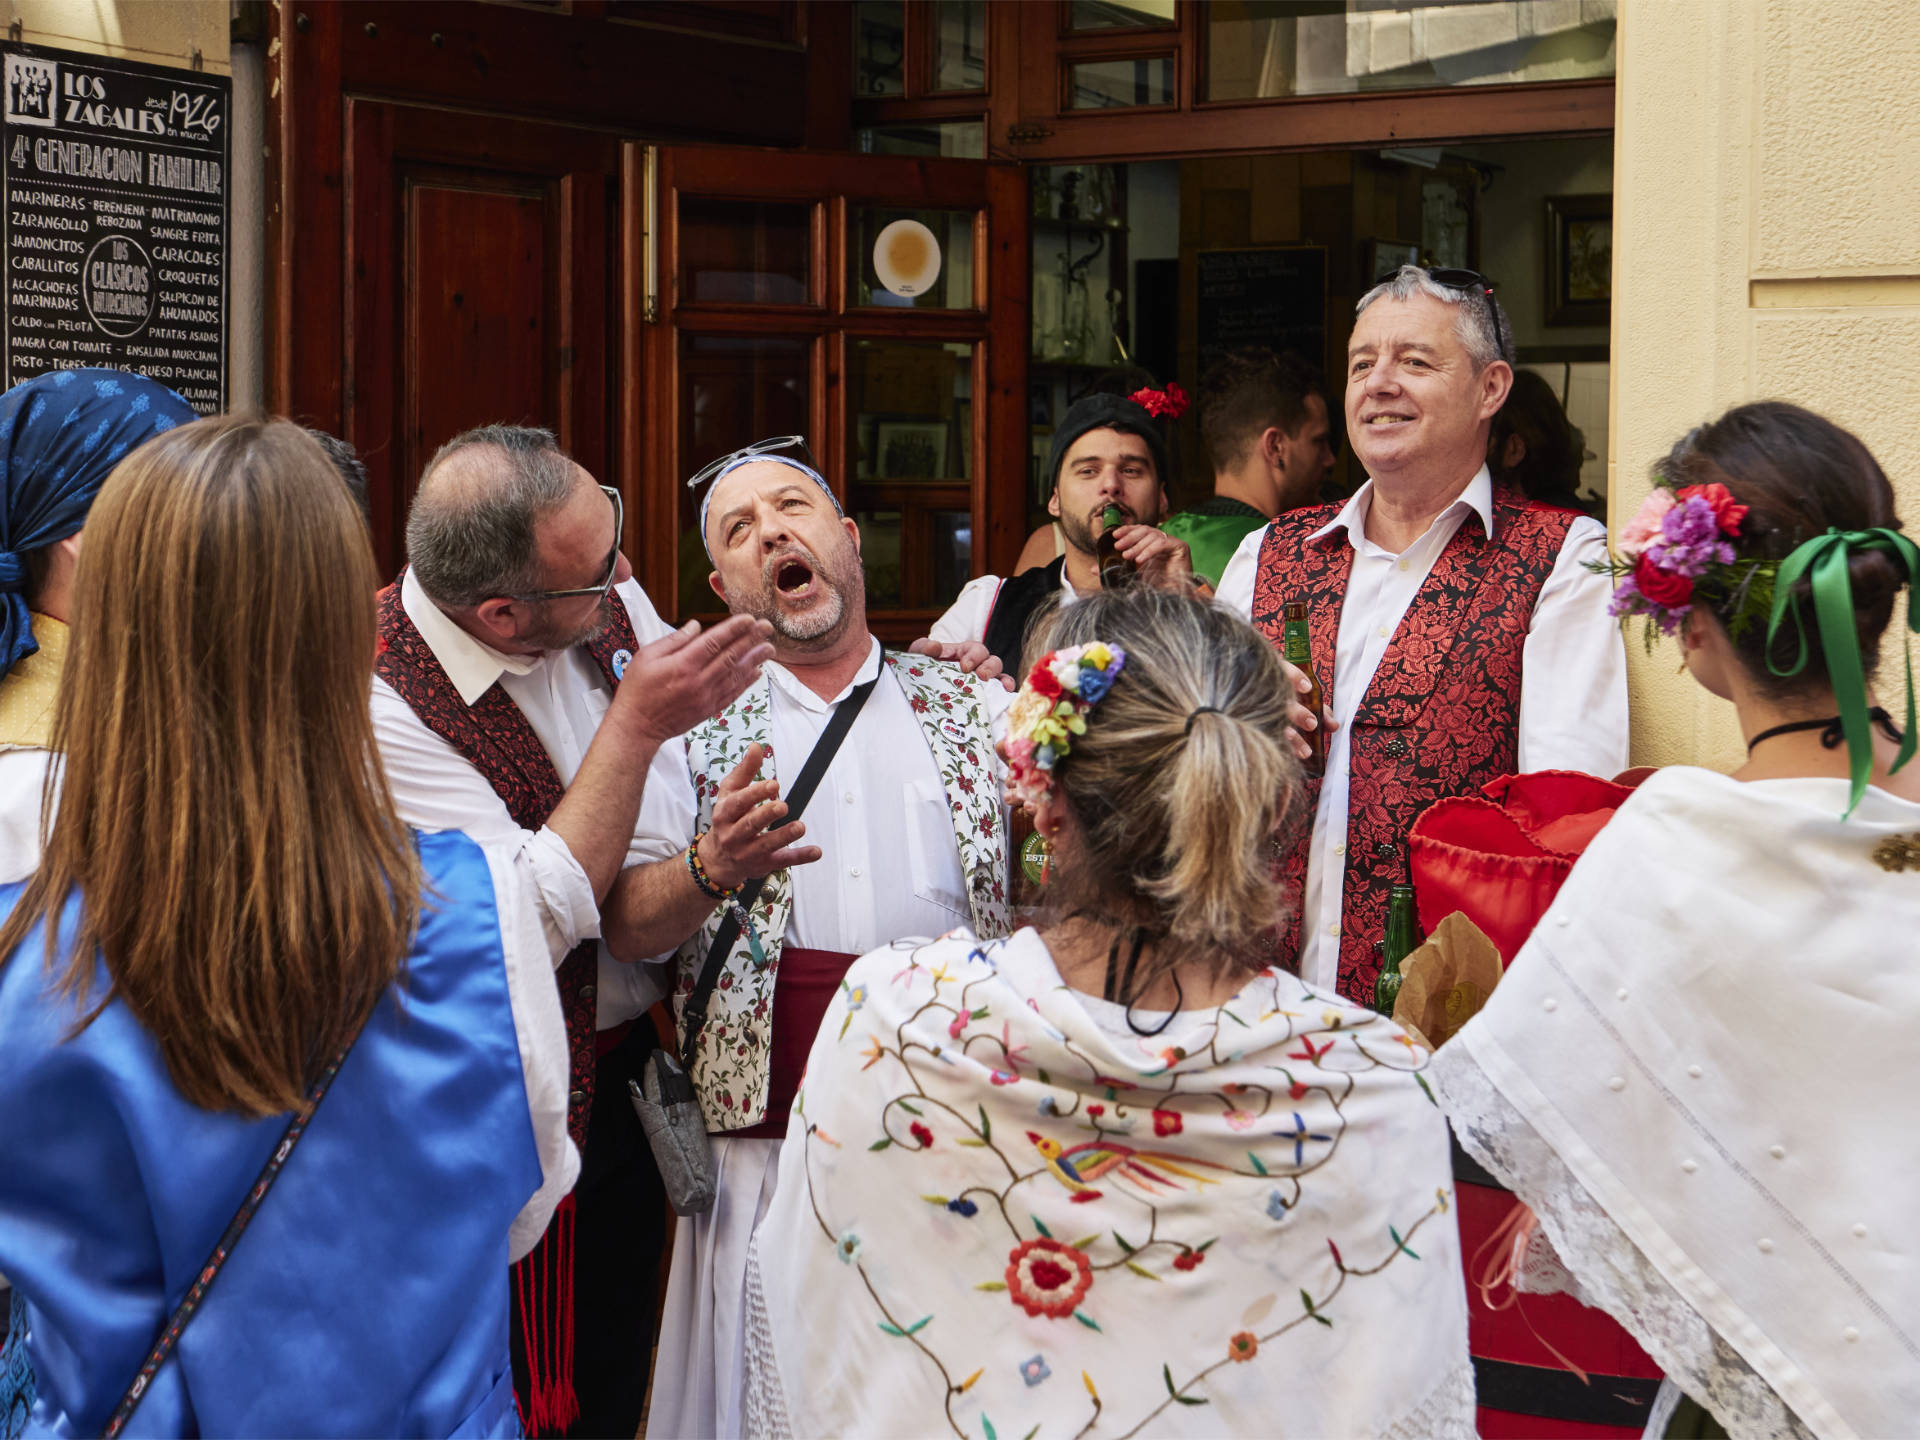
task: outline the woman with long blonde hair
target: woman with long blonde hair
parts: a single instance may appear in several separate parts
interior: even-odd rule
[[[540,926],[499,865],[459,833],[411,834],[394,815],[368,713],[377,580],[365,523],[312,438],[285,422],[223,416],[154,438],[118,466],[92,508],[74,590],[73,642],[52,725],[65,776],[39,871],[0,903],[0,1265],[25,1297],[39,1396],[30,1428],[97,1434],[138,1404],[137,1426],[154,1434],[517,1434],[508,1355],[507,1265],[535,1242],[579,1165],[564,1132],[566,1055],[559,1009]]]

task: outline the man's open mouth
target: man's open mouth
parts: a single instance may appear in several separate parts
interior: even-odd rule
[[[808,563],[796,558],[780,562],[775,573],[775,585],[780,592],[787,595],[798,595],[808,590],[814,580],[814,573]]]

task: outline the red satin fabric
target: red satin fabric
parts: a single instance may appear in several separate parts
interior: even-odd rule
[[[1577,772],[1545,771],[1496,779],[1482,788],[1481,797],[1454,797],[1436,802],[1415,822],[1409,837],[1409,859],[1422,927],[1430,933],[1448,914],[1464,912],[1492,941],[1509,965],[1556,895],[1579,855],[1631,791],[1631,787]]]
[[[730,1138],[785,1138],[792,1103],[797,1093],[816,1034],[848,968],[856,958],[855,954],[806,949],[789,945],[782,948],[775,979],[768,1104],[765,1119],[753,1126],[728,1133]]]

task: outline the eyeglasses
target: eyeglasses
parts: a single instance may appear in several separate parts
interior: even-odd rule
[[[737,462],[786,450],[797,450],[809,468],[817,472],[819,468],[804,437],[798,434],[760,440],[713,461],[703,467],[687,482],[688,488],[695,488],[713,479]]]
[[[615,520],[614,538],[605,578],[591,586],[520,593],[509,597],[523,601],[534,601],[586,596],[604,597],[614,584],[619,565],[621,540],[624,530],[624,507],[621,493],[613,487],[603,485],[599,487],[612,503]]]
[[[1494,300],[1495,283],[1477,271],[1464,268],[1415,266],[1437,284],[1477,295],[1485,304],[1492,320],[1496,343],[1502,358],[1512,364],[1512,358],[1507,352],[1507,345],[1499,323],[1499,312]],[[1394,280],[1400,272],[1397,268],[1376,277],[1375,285],[1386,284]]]

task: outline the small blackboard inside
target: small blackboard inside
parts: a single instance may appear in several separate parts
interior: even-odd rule
[[[0,250],[6,265],[5,305],[0,314],[0,360],[6,388],[49,370],[88,366],[137,370],[174,389],[203,415],[225,408],[228,378],[227,343],[231,81],[225,76],[8,42],[0,79]]]
[[[1277,351],[1292,350],[1311,363],[1321,364],[1325,345],[1326,251],[1322,246],[1200,250],[1197,255],[1197,342],[1203,371],[1224,350],[1242,346],[1264,346]]]

